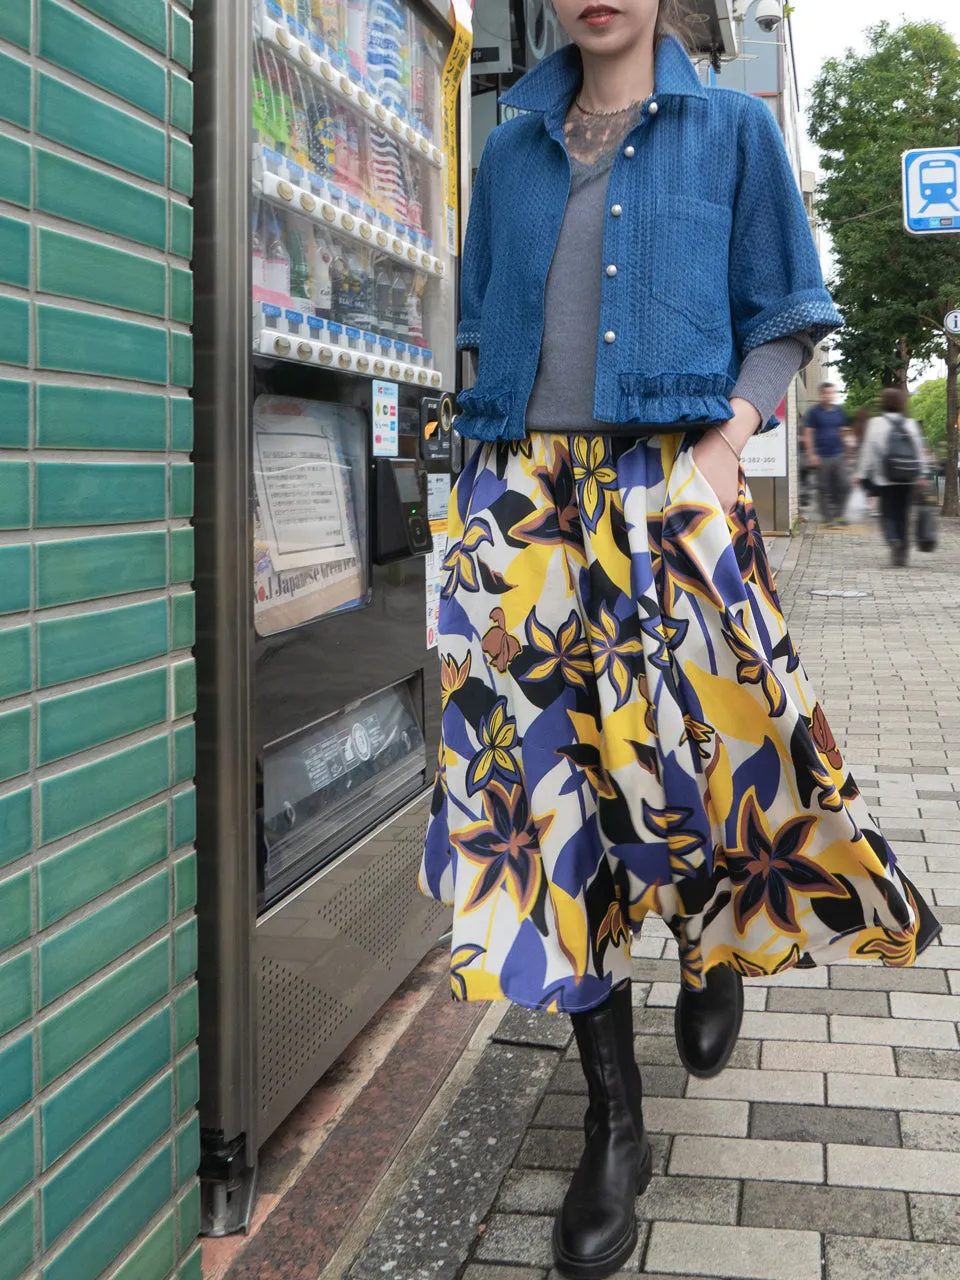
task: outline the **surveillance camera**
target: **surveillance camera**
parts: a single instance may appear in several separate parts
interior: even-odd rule
[[[769,33],[775,31],[783,21],[783,10],[781,0],[760,0],[757,6],[755,16],[758,24],[762,31]]]

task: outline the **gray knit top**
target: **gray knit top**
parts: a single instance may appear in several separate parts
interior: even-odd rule
[[[545,291],[545,321],[538,372],[525,417],[528,431],[617,433],[630,434],[631,425],[596,421],[592,415],[597,362],[595,340],[600,320],[602,275],[613,265],[602,262],[602,234],[607,187],[616,152],[616,146],[588,165],[570,155],[572,176],[570,193]],[[813,345],[808,334],[803,332],[757,347],[747,354],[731,396],[744,399],[756,407],[764,424],[773,416],[795,375],[812,357]]]

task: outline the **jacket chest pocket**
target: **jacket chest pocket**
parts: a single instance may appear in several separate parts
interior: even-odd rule
[[[652,249],[652,292],[657,301],[682,315],[698,329],[705,332],[730,324],[729,282],[728,277],[732,213],[728,207],[703,201],[661,195],[657,197]]]

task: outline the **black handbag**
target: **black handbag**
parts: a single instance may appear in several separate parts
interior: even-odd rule
[[[930,501],[921,501],[918,507],[916,529],[916,539],[918,550],[922,552],[931,552],[935,550],[937,545],[937,516],[936,509]]]

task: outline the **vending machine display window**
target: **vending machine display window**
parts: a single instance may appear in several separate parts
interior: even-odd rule
[[[277,395],[259,395],[253,405],[254,540],[254,624],[258,635],[265,637],[365,603],[368,574],[366,474],[367,417],[360,408]]]
[[[439,389],[452,374],[453,251],[450,211],[443,196],[448,158],[440,148],[444,43],[415,11],[389,0],[254,0],[253,173],[253,332],[255,349],[262,354]]]
[[[262,829],[258,874],[259,909],[264,910],[307,874],[313,873],[341,849],[343,841],[369,828],[424,786],[426,767],[424,736],[416,706],[423,695],[416,677],[366,697],[264,751]]]

